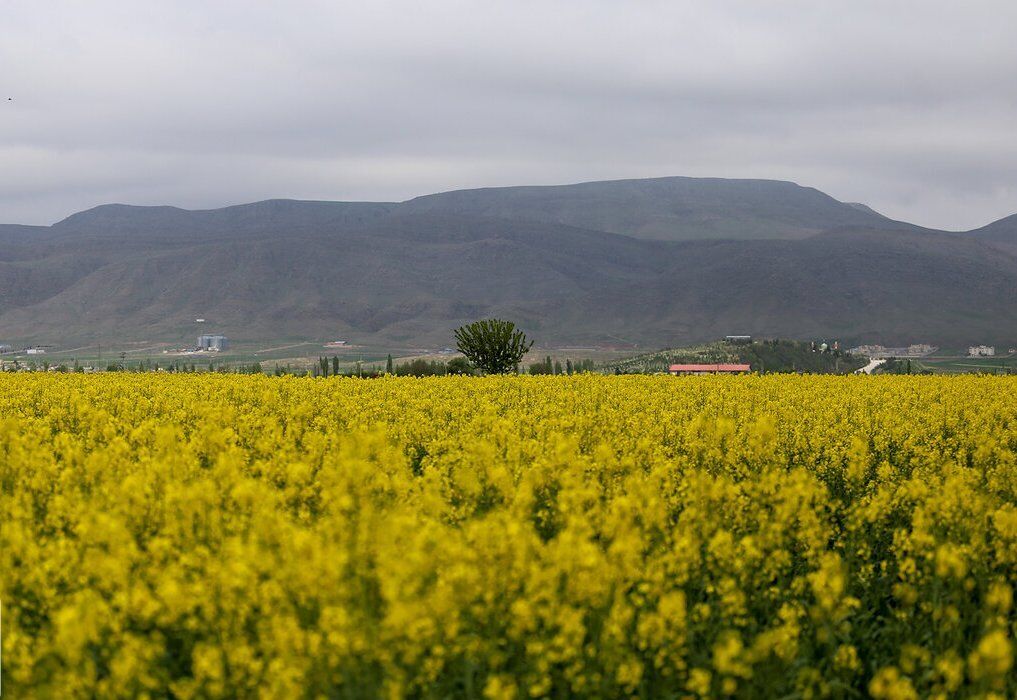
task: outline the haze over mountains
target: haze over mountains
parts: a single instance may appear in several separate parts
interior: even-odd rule
[[[318,202],[275,200],[199,212],[169,207],[99,206],[47,227],[0,225],[0,342],[67,344],[100,339],[193,342],[196,317],[208,318],[207,330],[221,331],[238,340],[341,337],[360,342],[439,346],[449,344],[452,327],[490,314],[516,319],[542,344],[605,344],[676,345],[736,333],[803,338],[838,338],[845,342],[930,342],[954,348],[977,342],[1017,343],[1017,215],[965,234],[934,231],[889,219],[863,205],[840,202],[814,189],[778,181],[674,178],[541,187],[490,188],[429,195],[400,203]]]

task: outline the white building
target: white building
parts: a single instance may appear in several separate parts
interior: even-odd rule
[[[996,355],[994,346],[977,345],[969,347],[968,352],[968,357],[987,357]]]

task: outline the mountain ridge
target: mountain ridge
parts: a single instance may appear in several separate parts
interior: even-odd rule
[[[862,214],[867,218],[846,223],[825,221],[814,233],[839,226],[899,229],[917,231],[937,231],[947,233],[964,233],[1017,235],[1017,213],[967,231],[951,231],[926,227],[889,217],[861,202],[842,202],[815,188],[801,185],[792,181],[754,178],[736,178],[670,176],[651,178],[636,178],[547,185],[495,186],[452,190],[417,196],[401,201],[313,200],[309,199],[273,198],[212,208],[190,209],[172,205],[137,205],[121,203],[102,204],[71,214],[49,226],[14,224],[0,224],[0,229],[13,226],[34,229],[58,228],[106,211],[133,212],[144,215],[158,211],[220,219],[230,212],[259,212],[262,216],[269,208],[315,208],[320,209],[358,208],[383,213],[399,210],[419,211],[424,203],[446,200],[454,202],[465,197],[510,196],[514,193],[545,193],[553,194],[593,188],[658,185],[668,183],[685,183],[694,186],[750,187],[765,188],[775,187],[805,193],[842,208],[842,213]],[[438,208],[448,213],[466,213],[454,207]],[[603,227],[571,224],[581,228],[609,230]],[[634,233],[623,231],[608,231],[628,235]],[[733,235],[737,239],[745,239],[745,235]],[[525,220],[542,221],[537,218]]]
[[[455,213],[551,223],[561,223],[653,240],[681,240],[691,238],[802,238],[834,226],[855,226],[915,229],[914,225],[894,221],[871,210],[865,211],[838,201],[818,190],[788,181],[753,179],[674,177],[614,180],[559,185],[503,187],[460,190],[417,197],[401,204],[401,209],[432,211],[436,208]]]
[[[995,221],[977,229],[970,231],[970,234],[992,240],[997,240],[1003,242],[1017,243],[1017,213]]]
[[[801,338],[826,337],[875,342],[926,341],[942,345],[1017,341],[1017,251],[990,235],[955,234],[913,226],[788,182],[661,178],[561,186],[461,190],[398,203],[272,200],[205,210],[108,204],[72,215],[49,227],[0,227],[0,340],[51,343],[104,337],[191,342],[194,317],[208,317],[218,329],[239,340],[291,337],[347,337],[367,342],[445,346],[455,324],[498,314],[518,320],[543,342],[596,343],[620,336],[645,344],[673,345],[707,340],[733,332]],[[681,220],[669,241],[658,238],[665,222]],[[699,238],[688,236],[711,215],[713,223]],[[745,239],[715,235],[748,226]],[[630,233],[609,231],[622,223]]]

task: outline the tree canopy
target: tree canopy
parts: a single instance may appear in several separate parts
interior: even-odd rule
[[[523,357],[530,349],[534,343],[512,322],[498,319],[485,319],[461,326],[455,330],[457,349],[475,366],[487,374],[501,374],[515,371]]]

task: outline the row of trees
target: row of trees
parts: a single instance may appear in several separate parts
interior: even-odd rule
[[[889,358],[885,363],[875,368],[875,373],[880,374],[908,375],[913,374],[932,374],[931,370],[924,368],[921,364],[916,362],[914,367],[910,358]]]
[[[226,374],[263,374],[264,370],[259,362],[247,364],[223,364],[217,365],[211,362],[206,365],[200,365],[193,363],[172,362],[163,366],[158,362],[153,362],[149,360],[145,360],[134,363],[112,363],[106,366],[106,372],[143,372],[162,371],[170,373],[189,373],[210,372]]]
[[[34,362],[26,363],[22,363],[17,360],[0,364],[1,369],[6,372],[35,371],[52,371],[64,373],[69,372],[80,372],[85,370],[75,362],[70,367],[66,364],[52,365],[48,362],[44,362],[38,365]]]
[[[594,364],[592,360],[586,359],[574,362],[570,359],[566,359],[564,365],[558,360],[552,360],[551,356],[546,356],[543,360],[530,364],[528,369],[530,375],[571,375],[576,373],[589,372],[594,370]]]
[[[216,365],[212,363],[201,365],[176,362],[161,364],[157,361],[147,359],[134,362],[109,362],[103,370],[107,372],[122,372],[139,373],[152,372],[185,373],[210,372],[250,374],[264,373],[260,363],[233,365]],[[54,365],[47,361],[38,364],[34,362],[24,363],[15,360],[2,366],[7,372],[32,371],[51,371],[61,373],[82,373],[87,369],[76,360],[72,360],[70,365],[63,363]],[[90,366],[86,371],[95,371]]]
[[[387,373],[397,376],[420,376],[471,375],[475,374],[475,370],[466,359],[461,357],[452,359],[447,362],[437,361],[429,361],[422,358],[414,359],[409,362],[396,365]]]
[[[342,370],[338,356],[329,357],[319,357],[316,365],[312,367],[310,374],[315,377],[344,376],[351,377],[376,377],[385,375],[404,376],[424,376],[469,375],[476,374],[475,370],[465,358],[454,358],[447,362],[419,358],[397,365],[389,353],[386,361],[384,373],[375,366],[365,367],[361,361]],[[288,368],[278,373],[289,374],[295,373]]]
[[[344,371],[341,367],[339,356],[320,356],[310,370],[276,366],[272,374],[277,376],[288,374],[320,377],[341,376],[373,377],[382,375],[411,376],[464,375],[518,373],[522,359],[533,346],[533,342],[511,322],[498,319],[485,319],[459,327],[454,332],[457,348],[465,357],[452,359],[447,362],[419,359],[397,365],[390,354],[387,358],[384,373],[373,367],[366,370],[360,362]],[[204,369],[194,364],[172,362],[163,367],[148,359],[129,364],[121,352],[121,361],[108,364],[105,369],[109,372],[140,372],[163,371],[174,373],[221,372],[261,375],[264,371],[260,363],[215,366],[211,361]],[[549,357],[529,365],[529,374],[569,374],[593,370],[593,362],[587,359],[574,364],[569,358],[564,364]],[[73,367],[59,366],[56,371],[85,371],[75,360]],[[15,361],[11,369],[17,371],[24,368]],[[50,365],[44,362],[43,369],[49,371]],[[34,365],[25,369],[37,369]]]

